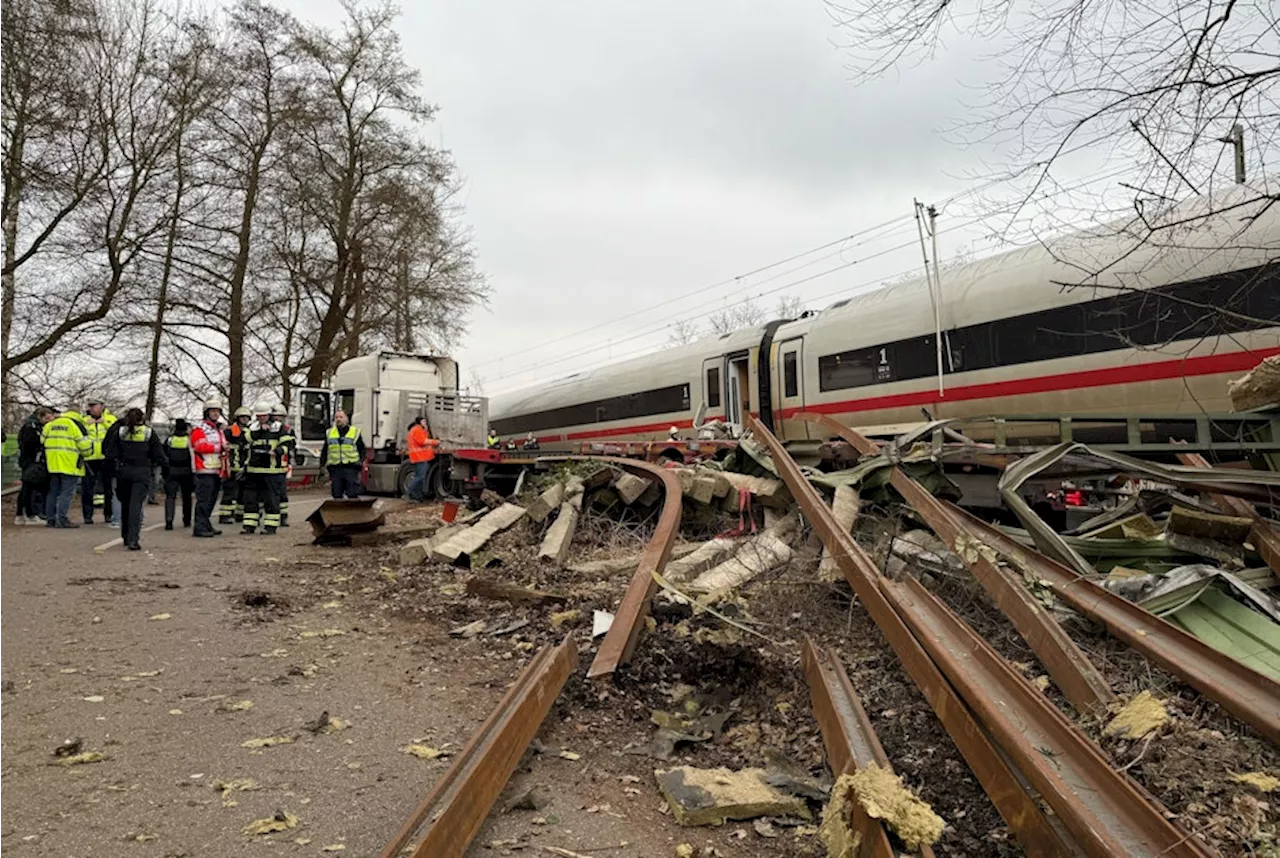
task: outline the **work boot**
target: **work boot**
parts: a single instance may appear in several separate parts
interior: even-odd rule
[[[137,551],[141,550],[140,544],[136,543],[131,543],[124,546],[129,550],[133,551]]]
[[[218,524],[230,524],[234,522],[234,517],[229,514],[221,514],[218,519]]]
[[[241,531],[242,535],[254,535],[256,528],[248,526],[244,526]]]
[[[172,531],[174,528],[174,524],[172,520],[166,520],[164,529],[167,531]]]
[[[273,527],[265,527],[262,532],[266,535],[275,535],[277,532],[277,528]]]
[[[217,535],[221,531],[210,530],[212,531],[201,531],[193,532],[193,537],[198,538],[211,538]]]
[[[82,526],[77,523],[67,520],[68,521],[59,522],[58,527],[64,529],[77,529]]]

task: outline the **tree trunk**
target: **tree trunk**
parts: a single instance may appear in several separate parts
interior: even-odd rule
[[[4,166],[2,227],[3,233],[3,266],[0,282],[2,297],[0,304],[0,354],[3,360],[2,380],[0,386],[7,398],[12,388],[9,382],[9,369],[10,339],[16,307],[16,278],[15,274],[19,212],[23,187],[22,174],[25,146],[25,133],[21,117],[11,118],[15,125],[7,162]]]
[[[148,421],[152,420],[156,404],[162,340],[168,299],[168,290],[171,279],[181,208],[181,203],[185,188],[185,167],[182,148],[183,131],[180,131],[175,146],[175,191],[158,294],[156,315],[152,339],[147,394],[144,413]],[[179,122],[186,122],[180,115]]]
[[[247,177],[236,255],[230,280],[230,305],[228,309],[228,357],[229,363],[228,408],[233,411],[244,404],[244,345],[246,322],[244,307],[245,282],[250,257],[252,229],[260,183],[261,165],[266,146],[265,142],[253,151]]]

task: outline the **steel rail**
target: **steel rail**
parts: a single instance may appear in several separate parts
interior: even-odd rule
[[[1115,701],[1115,696],[1104,677],[1048,611],[1044,609],[1015,575],[977,545],[971,549],[965,545],[968,536],[936,498],[900,467],[894,466],[889,482],[935,533],[951,546],[987,593],[1035,653],[1063,694],[1081,712],[1098,711]],[[875,445],[866,437],[826,416],[804,413],[797,418],[819,424],[861,452],[874,451]]]
[[[1273,572],[1280,574],[1280,535],[1273,526],[1259,515],[1253,505],[1240,498],[1210,492],[1209,497],[1220,510],[1227,514],[1250,519],[1253,523],[1251,529],[1250,537],[1254,547]],[[1177,457],[1182,464],[1197,468],[1209,468],[1210,466],[1203,456],[1197,453],[1178,453]]]
[[[810,690],[814,713],[822,734],[830,767],[836,778],[873,764],[892,772],[892,768],[868,716],[834,650],[821,650],[806,634],[802,658],[805,677]],[[852,803],[852,830],[860,836],[861,842],[857,858],[897,858],[883,823],[869,815],[859,801]],[[923,858],[933,858],[934,853],[929,845],[921,845],[918,854]]]
[[[608,677],[621,665],[629,662],[637,645],[658,586],[655,576],[661,574],[669,558],[680,523],[682,511],[682,494],[679,481],[670,470],[647,462],[608,456],[575,456],[540,457],[538,461],[583,461],[604,463],[623,468],[638,476],[661,482],[664,490],[663,505],[654,534],[642,553],[635,573],[616,612],[615,617],[587,673],[588,678]]]
[[[430,826],[412,853],[413,858],[460,858],[483,824],[491,808],[578,661],[578,653],[571,635],[556,647],[545,647],[537,653],[442,777],[405,822],[391,842],[379,853],[381,858],[398,858],[424,823]]]
[[[1068,839],[1047,820],[1035,798],[1029,793],[1019,773],[1014,770],[881,591],[880,571],[848,532],[839,526],[821,497],[777,439],[757,420],[748,416],[747,425],[755,436],[769,449],[777,472],[841,569],[844,576],[932,708],[996,808],[1028,854],[1039,856],[1068,856],[1076,854]]]
[[[1161,856],[1195,858],[1216,854],[1165,818],[1166,810],[1124,774],[1114,770],[1106,755],[1001,656],[914,577],[906,577],[902,583],[885,581],[882,587],[891,602],[985,726],[1049,804],[1086,853],[1097,858],[1113,856]]]
[[[1064,603],[1106,627],[1110,633],[1184,681],[1274,742],[1280,742],[1280,683],[1216,650],[1176,626],[1115,594],[1046,556],[1025,548],[999,530],[953,505],[947,504],[959,523],[977,538],[1025,569],[1037,580],[1045,582]]]

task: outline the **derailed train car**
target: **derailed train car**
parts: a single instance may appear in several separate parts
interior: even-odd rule
[[[1159,213],[1155,228],[1109,225],[992,257],[944,273],[937,317],[925,278],[856,295],[796,320],[781,320],[572,375],[492,400],[492,423],[502,437],[519,438],[532,431],[543,442],[595,440],[659,440],[673,427],[689,429],[698,414],[739,427],[746,412],[758,416],[784,439],[807,438],[811,425],[790,418],[802,411],[826,413],[855,428],[920,422],[923,408],[937,418],[1036,413],[1113,414],[1229,411],[1227,382],[1280,350],[1280,206],[1257,200],[1257,191],[1244,185],[1211,198],[1196,198]]]

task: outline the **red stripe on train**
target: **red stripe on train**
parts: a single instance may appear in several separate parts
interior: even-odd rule
[[[1032,394],[1082,388],[1127,384],[1250,370],[1263,359],[1280,353],[1280,348],[1256,350],[1130,365],[953,387],[939,395],[934,389],[873,397],[778,410],[776,417],[785,419],[799,412],[838,413],[867,411],[960,401]]]
[[[787,419],[801,412],[834,413],[857,412],[1059,391],[1079,388],[1096,387],[1245,371],[1250,370],[1263,359],[1280,353],[1280,347],[1146,363],[953,387],[940,396],[932,389],[775,410],[776,419]],[[692,420],[678,420],[569,433],[562,436],[545,436],[541,440],[583,440],[652,432],[666,431],[669,427],[692,428]]]

